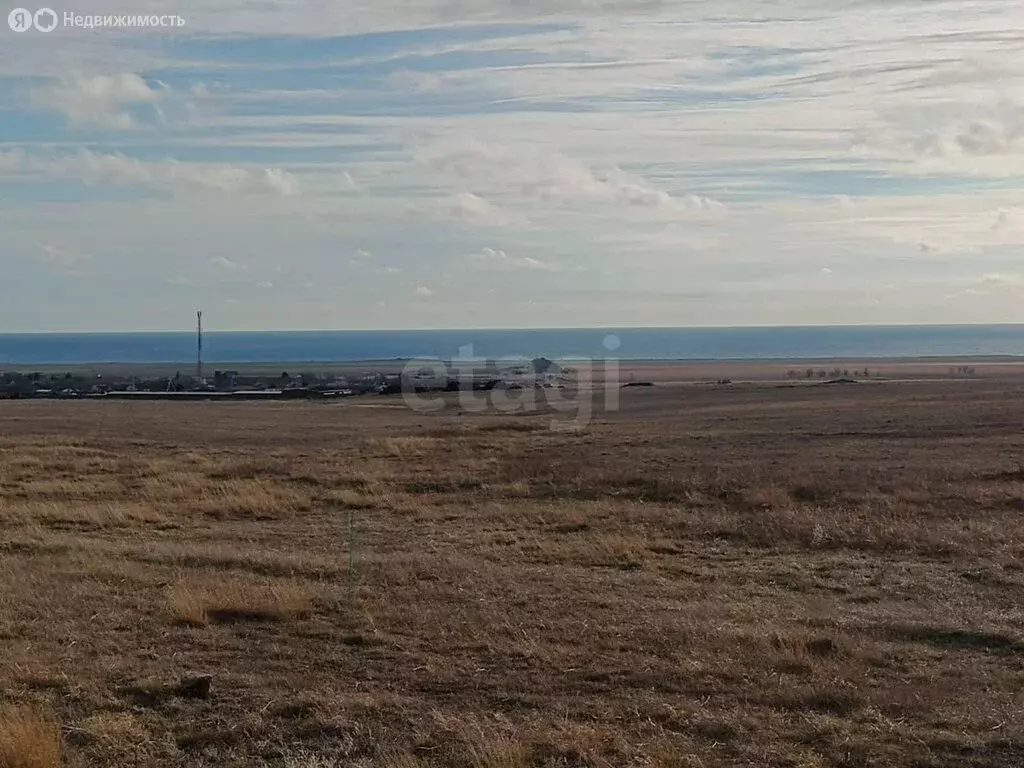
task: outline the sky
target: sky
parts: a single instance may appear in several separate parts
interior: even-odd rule
[[[212,330],[672,326],[1019,322],[1024,314],[1024,5],[1003,0],[366,0],[91,0],[88,9],[51,5],[56,14],[176,14],[185,25],[148,29],[70,28],[16,33],[0,22],[0,332],[189,329],[199,308]]]

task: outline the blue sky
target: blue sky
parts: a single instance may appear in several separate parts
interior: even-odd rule
[[[353,0],[343,3],[289,0],[96,0],[90,14],[177,14],[186,21],[180,29],[0,31],[0,331],[171,330],[188,326],[200,307],[214,329],[249,329],[994,322],[1020,322],[1024,283],[1024,9],[1003,1],[956,2],[904,0],[825,4],[799,0]]]

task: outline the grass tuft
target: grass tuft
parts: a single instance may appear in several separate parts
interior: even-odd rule
[[[61,761],[61,743],[59,727],[52,718],[35,709],[20,707],[10,707],[0,711],[0,768],[59,768]]]
[[[181,624],[194,627],[205,626],[210,621],[202,598],[186,585],[178,584],[168,589],[168,606],[176,621]]]
[[[169,610],[178,623],[188,626],[199,627],[214,623],[230,623],[246,621],[261,622],[280,622],[304,618],[312,614],[315,596],[312,591],[297,584],[286,584],[265,586],[234,582],[218,584],[206,590],[197,591],[187,585],[179,584],[170,589],[168,597]]]

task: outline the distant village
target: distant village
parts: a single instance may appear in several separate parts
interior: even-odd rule
[[[544,358],[537,358],[522,364],[503,367],[482,363],[469,376],[454,368],[423,367],[398,374],[367,372],[354,376],[302,372],[294,374],[284,371],[275,376],[246,374],[233,370],[215,370],[211,377],[202,374],[144,377],[128,374],[49,373],[0,371],[0,399],[117,399],[130,400],[165,399],[318,399],[407,392],[542,388],[564,388],[571,372]]]

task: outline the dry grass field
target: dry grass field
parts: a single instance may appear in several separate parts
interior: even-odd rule
[[[726,766],[981,768],[1024,764],[1024,386],[1007,380],[802,387],[663,387],[623,390],[620,411],[601,413],[584,433],[551,431],[549,415],[415,414],[388,397],[333,403],[0,403],[0,768],[71,766],[204,766],[526,768]],[[351,521],[355,570],[348,571]]]

